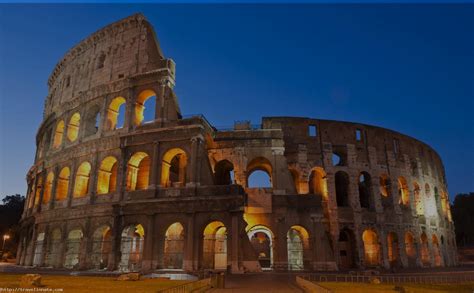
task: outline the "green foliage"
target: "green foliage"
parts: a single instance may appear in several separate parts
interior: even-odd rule
[[[455,198],[453,206],[451,208],[453,220],[454,220],[456,236],[457,244],[460,246],[474,246],[474,192],[470,192],[469,194],[458,194]]]
[[[10,235],[10,239],[7,240],[5,244],[5,251],[8,251],[14,253],[16,252],[19,230],[19,223],[23,210],[25,201],[25,197],[18,194],[6,196],[3,200],[2,199],[3,203],[0,207],[0,237],[3,237],[4,233]],[[3,238],[0,239],[3,243]]]

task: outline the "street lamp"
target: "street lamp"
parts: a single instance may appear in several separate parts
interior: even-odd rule
[[[11,238],[10,237],[8,234],[4,234],[3,237],[2,254],[4,250],[5,241]]]

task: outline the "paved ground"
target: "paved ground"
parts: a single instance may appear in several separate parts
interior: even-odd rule
[[[304,292],[298,288],[295,283],[295,274],[263,273],[260,274],[231,275],[226,275],[225,289],[215,289],[208,291],[215,293],[243,292],[244,293],[248,292],[251,293],[266,292],[270,293],[275,292],[281,293],[292,292]]]

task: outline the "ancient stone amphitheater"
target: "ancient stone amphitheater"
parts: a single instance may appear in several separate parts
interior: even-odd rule
[[[48,81],[49,91],[44,107],[44,118],[37,133],[37,150],[34,164],[27,175],[27,201],[21,223],[21,238],[17,259],[19,265],[106,270],[139,271],[180,270],[190,272],[205,270],[227,270],[235,273],[271,270],[347,270],[355,268],[431,267],[456,265],[456,245],[449,207],[444,169],[441,159],[431,147],[415,139],[394,131],[364,124],[306,118],[264,117],[259,126],[237,121],[232,129],[216,129],[201,115],[183,116],[175,92],[175,62],[164,57],[152,27],[142,14],[136,14],[105,27],[90,36],[69,51],[55,67]]]

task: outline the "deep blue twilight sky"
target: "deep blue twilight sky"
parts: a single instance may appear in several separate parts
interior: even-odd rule
[[[214,126],[232,125],[235,120],[249,119],[254,123],[260,123],[261,116],[283,115],[354,121],[386,127],[420,139],[436,149],[444,161],[451,199],[456,193],[474,191],[474,5],[258,5],[155,5],[0,5],[0,198],[6,195],[26,192],[25,174],[33,162],[35,150],[35,133],[42,119],[43,102],[47,92],[46,82],[51,71],[66,51],[90,34],[106,25],[136,12],[143,12],[155,28],[164,54],[177,63],[177,92],[183,114],[203,113]]]

